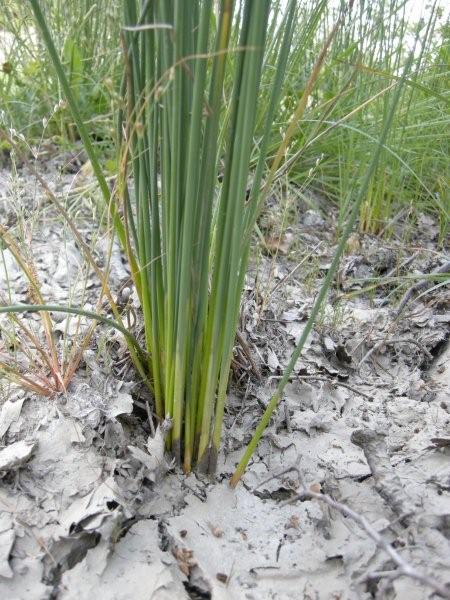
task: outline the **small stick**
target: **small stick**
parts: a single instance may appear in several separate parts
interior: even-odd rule
[[[398,343],[409,343],[417,346],[421,350],[423,351],[427,358],[432,359],[433,357],[427,348],[426,348],[416,340],[412,339],[403,339],[399,338],[389,339],[389,334],[392,329],[391,326],[385,336],[381,339],[370,349],[368,351],[360,361],[357,366],[358,371],[362,365],[369,357],[383,346]],[[395,325],[398,315],[395,319],[391,325]]]
[[[430,281],[429,279],[421,280],[407,290],[399,304],[395,317],[395,321],[400,315],[406,306],[417,292],[425,288],[429,285]],[[450,272],[450,261],[447,261],[436,270],[431,272],[430,275],[444,274]]]
[[[313,253],[319,248],[322,243],[320,240],[317,244],[296,266],[292,268],[292,270],[287,273],[272,289],[269,294],[267,300],[269,300],[276,290],[284,284],[289,278],[293,276],[298,269],[303,265],[305,261],[311,257]]]
[[[414,513],[414,507],[404,490],[400,479],[392,466],[385,439],[385,432],[378,433],[370,429],[365,428],[354,430],[351,435],[351,442],[362,449],[375,482],[375,488],[381,497],[386,501],[397,516],[401,516],[404,523],[406,524],[411,520],[407,517]]]
[[[402,218],[407,210],[407,208],[405,208],[401,210],[392,218],[385,224],[379,234],[381,239],[381,237],[389,227],[391,227]]]
[[[358,373],[363,363],[374,353],[379,349],[386,343],[388,339],[390,334],[392,334],[397,324],[397,316],[389,326],[387,331],[383,338],[377,342],[374,346],[367,351],[367,352],[359,362],[357,366]]]
[[[392,332],[406,306],[415,294],[423,289],[425,289],[429,283],[429,279],[425,279],[418,282],[406,291],[402,299],[394,316],[394,318],[383,340],[381,340],[370,349],[369,350],[360,361],[358,365],[358,371],[363,363],[375,352],[387,342],[389,334]],[[432,275],[441,274],[450,272],[450,261],[448,261],[430,274]],[[426,349],[422,348],[430,359],[429,353]]]
[[[290,417],[289,408],[287,403],[285,399],[284,404],[284,412],[285,418],[286,430],[288,433],[292,433],[292,429]]]
[[[325,377],[313,375],[306,376],[300,376],[299,378],[300,380],[308,378],[317,381],[321,381],[329,383],[334,386],[334,385],[342,387],[350,391],[371,401],[373,401],[373,396],[367,394],[359,389],[341,381],[337,380],[331,380]]]
[[[329,383],[333,386],[339,386],[345,388],[354,393],[369,400],[369,401],[373,401],[373,396],[361,391],[361,390],[346,383],[342,382],[338,380],[332,379],[326,377],[313,375],[302,375],[297,377],[299,381],[308,379],[316,381],[321,381]],[[275,379],[281,379],[281,376],[274,375],[269,377],[269,381]],[[291,377],[288,381],[293,381],[295,377]]]
[[[384,277],[387,279],[393,276],[402,269],[403,269],[408,266],[419,256],[420,252],[415,252],[409,257],[405,260],[399,265],[397,265],[390,270]]]
[[[256,363],[253,358],[250,348],[242,333],[241,334],[239,330],[236,332],[236,336],[239,343],[240,344],[244,354],[249,361],[252,367],[252,369],[258,380],[262,380],[262,375]]]
[[[408,339],[396,338],[385,340],[385,338],[383,338],[384,343],[385,345],[389,345],[397,343],[403,343],[415,345],[421,350],[423,351],[426,356],[430,359],[434,358],[433,357],[433,356],[429,350],[425,347],[418,341],[414,339]]]
[[[150,407],[148,400],[146,400],[145,403],[148,419],[150,427],[152,439],[153,438],[155,437],[155,429],[151,412]]]

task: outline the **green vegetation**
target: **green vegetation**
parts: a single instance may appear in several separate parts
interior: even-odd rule
[[[110,0],[66,2],[59,0],[40,3],[46,19],[51,24],[52,36],[63,64],[80,112],[90,132],[106,150],[111,141],[112,132],[111,114],[117,94],[116,85],[121,69],[121,54],[118,42],[120,31],[120,0]],[[28,140],[44,138],[51,139],[57,143],[72,143],[78,138],[78,134],[63,98],[58,80],[36,28],[29,3],[12,0],[4,0],[0,17],[0,95],[5,124],[17,128]]]
[[[348,211],[350,201],[374,150],[378,134],[386,119],[387,111],[409,48],[415,43],[413,66],[399,101],[397,113],[383,153],[361,208],[360,229],[374,234],[388,230],[388,223],[399,207],[431,211],[439,214],[443,232],[447,226],[449,203],[448,189],[449,121],[449,28],[437,19],[441,12],[435,4],[428,14],[428,21],[419,23],[416,42],[412,25],[407,22],[410,3],[380,1],[367,4],[360,14],[354,12],[349,14],[345,25],[339,29],[314,96],[314,101],[297,138],[298,149],[290,174],[291,180],[301,184],[309,168],[315,170],[312,186],[339,204],[343,221]]]
[[[307,178],[310,186],[340,206],[342,220],[348,212],[350,200],[370,159],[403,63],[414,40],[415,23],[411,14],[411,0],[378,1],[367,3],[354,3],[335,35],[319,78],[279,175],[289,169],[290,182],[303,186]],[[450,52],[450,28],[444,2],[435,2],[424,12],[410,76],[405,85],[390,135],[361,211],[360,228],[364,231],[390,233],[386,223],[402,208],[414,218],[418,209],[439,214],[443,239],[448,227],[449,200],[448,187]],[[59,0],[42,0],[39,4],[49,25],[54,43],[88,132],[109,157],[116,138],[113,117],[120,105],[120,87],[123,63],[120,31],[123,20],[123,4],[120,0],[67,2]],[[13,127],[30,139],[52,138],[59,143],[73,143],[78,134],[52,63],[37,32],[29,2],[4,1],[0,18],[0,92],[4,126]],[[278,148],[283,127],[290,118],[326,37],[337,17],[337,2],[296,2],[298,15],[282,90],[282,100],[274,121],[268,153]],[[264,128],[264,112],[273,78],[273,68],[281,34],[279,20],[271,18],[256,126],[257,134]],[[224,98],[230,98],[237,56],[228,56],[224,84]],[[286,1],[271,0],[271,15],[281,15],[286,7]]]
[[[392,218],[402,209],[413,220],[417,211],[429,211],[438,216],[444,241],[448,225],[448,130],[449,36],[436,5],[427,12],[427,20],[413,27],[407,20],[408,1],[380,1],[337,9],[334,3],[300,1],[166,0],[81,3],[35,0],[19,5],[8,0],[0,28],[14,37],[4,55],[0,86],[3,126],[15,129],[29,141],[48,137],[70,146],[81,141],[88,156],[118,238],[128,258],[142,308],[146,349],[137,348],[135,337],[126,335],[134,363],[153,393],[157,415],[173,422],[166,443],[187,472],[196,464],[205,471],[215,471],[241,297],[255,225],[274,181],[283,177],[290,187],[306,185],[339,206],[341,235],[338,248],[304,332],[233,481],[237,482],[276,406],[332,282],[352,228],[358,220],[361,231],[389,235]],[[109,188],[102,165],[114,151],[118,168],[114,190]],[[109,294],[110,305],[120,331],[124,327]],[[72,308],[76,313],[103,320],[95,314]],[[39,310],[46,315],[44,299],[38,297]]]

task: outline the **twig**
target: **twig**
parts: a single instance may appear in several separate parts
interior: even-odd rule
[[[428,279],[421,280],[407,290],[399,304],[395,317],[395,321],[400,315],[406,306],[417,292],[423,289],[425,289],[430,282],[430,278],[426,278]],[[450,261],[447,261],[437,269],[431,272],[430,275],[435,275],[449,273],[450,271]]]
[[[395,314],[392,322],[383,339],[379,341],[371,348],[368,351],[359,362],[357,368],[359,370],[363,363],[375,352],[388,342],[388,337],[394,329],[403,311],[414,295],[421,290],[426,288],[430,284],[430,280],[429,278],[421,280],[411,287],[404,295]],[[429,274],[431,275],[436,275],[450,272],[450,261],[448,261],[440,267]],[[428,358],[432,357],[431,354],[416,341],[410,341],[420,347],[427,354]]]
[[[386,341],[386,345],[391,344],[399,343],[403,343],[415,345],[430,359],[433,359],[433,356],[429,350],[421,344],[418,340],[412,339],[407,339],[395,338]]]
[[[292,433],[292,428],[289,410],[289,407],[285,399],[284,404],[284,412],[285,420],[286,430],[288,433]]]
[[[373,401],[373,396],[369,395],[357,388],[346,383],[342,382],[338,380],[331,380],[325,377],[313,375],[309,375],[307,376],[299,376],[299,380],[306,379],[311,379],[317,381],[321,381],[329,383],[334,386],[339,386],[349,390],[354,393],[371,401]]]
[[[392,345],[397,343],[402,344],[411,344],[416,346],[430,359],[434,358],[429,350],[425,347],[417,340],[410,338],[405,339],[399,338],[393,338],[389,339],[385,336],[380,339],[382,345]],[[381,346],[377,343],[375,347],[378,348]]]
[[[148,420],[151,432],[152,439],[153,438],[155,437],[155,429],[153,421],[153,419],[150,407],[148,400],[146,400],[145,403],[146,410],[147,412]]]
[[[368,535],[375,543],[379,549],[385,551],[398,568],[394,572],[390,571],[385,571],[377,572],[377,577],[388,577],[388,584],[390,585],[394,579],[404,576],[409,577],[414,580],[433,589],[436,594],[443,598],[450,599],[450,588],[433,577],[424,573],[419,572],[416,568],[405,560],[374,528],[365,517],[359,514],[346,505],[335,500],[330,495],[309,491],[302,476],[297,467],[290,467],[278,474],[267,479],[258,485],[257,488],[271,480],[292,471],[296,472],[303,491],[281,504],[282,507],[297,501],[313,500],[317,500],[325,504],[358,524]]]
[[[331,379],[326,377],[313,375],[299,375],[297,380],[301,381],[309,379],[310,380],[326,382],[333,386],[339,386],[345,388],[354,393],[369,400],[369,401],[373,401],[373,396],[370,395],[353,386],[335,379]],[[275,375],[269,377],[269,381],[275,379],[279,379],[282,377]],[[295,377],[291,377],[288,381],[294,381]]]
[[[357,366],[357,371],[359,371],[364,362],[374,353],[379,349],[386,343],[388,339],[390,334],[392,334],[394,330],[397,325],[397,318],[396,316],[389,326],[383,338],[379,341],[371,348],[367,352],[359,362]]]
[[[408,266],[419,256],[420,252],[415,252],[401,263],[401,264],[394,267],[384,276],[386,279],[391,277],[393,276],[401,270],[407,267]]]
[[[293,276],[298,269],[303,265],[306,260],[310,258],[315,251],[323,244],[321,240],[308,254],[279,281],[277,283],[272,289],[269,294],[267,300],[269,300],[276,290],[284,284],[289,278]]]
[[[385,441],[385,432],[379,433],[370,429],[359,429],[352,432],[351,441],[363,450],[366,459],[375,482],[375,487],[378,493],[387,503],[396,515],[402,518],[403,523],[408,523],[408,515],[414,514],[414,508],[406,494],[399,478],[392,466]]]
[[[381,239],[381,237],[389,227],[391,227],[403,217],[405,213],[409,209],[405,208],[401,210],[392,218],[384,225],[379,234]]]
[[[242,333],[238,330],[236,333],[236,337],[242,349],[244,354],[249,361],[251,365],[252,369],[258,380],[262,380],[262,375],[252,355],[252,353],[247,342],[244,337]]]

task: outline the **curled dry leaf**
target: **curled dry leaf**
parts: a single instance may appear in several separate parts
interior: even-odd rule
[[[216,526],[215,526],[211,523],[209,523],[209,526],[211,531],[214,536],[215,537],[220,538],[224,535],[224,531],[220,528]]]
[[[37,446],[37,441],[27,441],[23,440],[11,444],[2,450],[0,452],[0,471],[7,471],[20,466],[30,458]]]
[[[287,255],[289,251],[293,238],[292,233],[286,233],[281,236],[272,236],[265,238],[264,243],[265,246],[264,249],[269,255],[274,255],[278,254],[283,255]]]
[[[217,580],[221,582],[222,583],[226,584],[228,581],[228,577],[226,574],[222,573],[217,573],[216,576]]]
[[[12,423],[17,421],[20,415],[25,396],[14,401],[6,400],[2,407],[0,414],[0,439],[5,435]]]
[[[194,554],[193,550],[176,546],[172,549],[172,553],[176,559],[179,568],[185,576],[189,576],[191,569],[197,565],[197,561],[193,558]]]
[[[292,528],[295,529],[299,529],[300,525],[300,518],[298,515],[294,514],[292,515],[291,515],[288,521],[285,526],[286,529]]]
[[[314,493],[321,493],[322,491],[321,484],[319,483],[314,483],[309,486],[309,490]]]

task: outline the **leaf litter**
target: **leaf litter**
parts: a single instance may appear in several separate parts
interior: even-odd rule
[[[405,244],[398,228],[388,241],[355,234],[333,290],[273,418],[238,489],[230,490],[228,480],[274,389],[296,341],[301,334],[335,244],[331,215],[326,218],[319,199],[316,210],[298,206],[298,222],[289,224],[289,236],[280,237],[282,252],[277,252],[272,234],[270,252],[249,268],[227,409],[223,447],[215,480],[181,475],[164,453],[164,431],[145,408],[150,400],[124,359],[126,352],[121,338],[101,326],[67,392],[50,400],[27,393],[0,381],[0,589],[1,597],[19,599],[90,599],[97,594],[114,600],[188,598],[239,599],[294,598],[366,600],[374,597],[419,600],[431,597],[432,590],[406,577],[392,577],[387,587],[385,573],[395,573],[397,567],[367,534],[342,515],[313,500],[296,500],[300,484],[293,472],[277,477],[287,467],[297,467],[312,491],[327,494],[357,511],[415,568],[450,583],[450,403],[449,290],[443,286],[409,304],[399,319],[385,297],[399,300],[398,282],[387,281],[368,296],[350,294],[367,286],[363,278],[431,272],[449,259],[447,254],[435,252],[439,227],[427,216]],[[100,285],[84,265],[79,251],[30,177],[19,168],[17,179],[1,171],[0,223],[10,226],[16,222],[18,208],[32,220],[32,233],[23,242],[32,254],[47,300],[95,305]],[[78,230],[92,243],[99,264],[106,263],[110,245],[107,236],[92,228],[92,199],[85,196],[75,210]],[[75,175],[58,171],[59,157],[48,160],[44,168],[51,187],[70,206]],[[11,256],[4,250],[13,301],[26,302],[27,286]],[[114,244],[112,287],[119,295],[130,272]],[[57,315],[60,340],[75,338],[79,330]],[[35,314],[23,317],[37,324]]]

